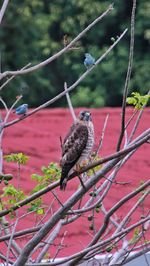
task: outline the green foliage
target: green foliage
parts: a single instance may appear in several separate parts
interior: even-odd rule
[[[31,62],[33,65],[47,58],[63,48],[63,37],[66,33],[69,41],[72,39],[107,8],[110,3],[108,0],[93,0],[91,6],[91,1],[87,0],[61,0],[41,1],[37,0],[31,1],[27,0],[21,1],[16,0],[10,1],[9,6],[2,22],[0,36],[1,42],[2,70],[16,70]],[[64,80],[70,86],[85,70],[83,63],[85,52],[90,52],[96,59],[100,56],[126,27],[130,28],[130,18],[132,6],[132,1],[115,1],[114,10],[109,14],[83,37],[77,44],[81,49],[69,51],[59,58],[36,72],[33,72],[28,75],[22,75],[17,77],[3,90],[1,95],[9,106],[14,100],[19,93],[23,95],[22,102],[28,102],[30,107],[36,106],[51,98],[63,90]],[[79,87],[71,93],[74,105],[77,106],[97,107],[106,105],[113,106],[117,106],[121,105],[122,99],[122,91],[127,70],[130,35],[130,29],[124,38],[107,57],[89,76]],[[134,56],[134,65],[130,88],[131,92],[137,89],[140,93],[145,94],[148,87],[149,77],[149,44],[150,40],[149,21],[149,0],[143,0],[138,3],[136,11],[136,25],[135,40],[136,48]],[[55,106],[62,106],[66,105],[65,96],[62,100],[55,104]]]
[[[143,95],[139,95],[141,94],[137,92],[133,92],[131,93],[132,97],[127,97],[127,102],[129,105],[133,105],[136,109],[140,110],[141,109],[147,104],[150,97],[150,95],[147,95],[149,94],[142,96]]]
[[[3,195],[2,193],[1,197],[4,198],[3,203],[5,205],[10,206],[8,207],[12,206],[25,198],[25,195],[23,191],[19,189],[15,188],[15,186],[11,184],[8,184],[10,185],[4,187],[3,190]]]
[[[12,153],[8,155],[3,156],[5,157],[3,158],[8,162],[14,162],[20,165],[22,164],[22,165],[26,164],[29,159],[29,157],[22,153]]]
[[[73,96],[72,98],[72,102],[74,107],[81,106],[96,107],[100,107],[104,106],[104,100],[100,90],[91,91],[89,86],[84,88],[82,85]]]
[[[21,189],[17,188],[12,184],[7,183],[14,177],[10,174],[1,174],[0,177],[0,182],[4,181],[5,187],[3,187],[3,192],[1,196],[1,203],[0,208],[2,207],[9,208],[10,210],[10,214],[11,218],[14,218],[15,214],[11,209],[13,206],[19,204],[18,202],[28,197]],[[42,171],[42,175],[34,174],[31,176],[32,180],[35,180],[37,184],[35,186],[30,193],[31,194],[35,193],[46,187],[51,183],[59,179],[60,177],[61,171],[59,167],[56,163],[51,162],[47,167],[43,166],[41,169]],[[43,215],[45,206],[43,204],[43,200],[39,197],[33,201],[29,204],[28,203],[28,207],[27,211],[35,211],[37,215]],[[29,157],[22,153],[16,153],[18,154],[11,153],[13,154],[7,155],[5,156],[5,160],[8,162],[16,162],[19,166],[20,164],[24,164],[28,161]]]
[[[38,215],[44,214],[44,208],[42,206],[43,203],[41,198],[39,198],[35,200],[28,205],[31,207],[28,208],[28,212],[34,211],[38,214],[40,214]]]
[[[42,173],[43,173],[42,175],[36,174],[32,174],[31,178],[37,182],[37,185],[32,189],[31,194],[35,193],[46,187],[51,183],[60,179],[60,175],[61,171],[59,167],[56,163],[51,162],[47,167],[43,166],[41,169]],[[29,205],[28,211],[34,211],[39,215],[43,215],[44,213],[44,208],[43,203],[41,198],[38,198],[30,204]]]
[[[58,165],[58,164],[52,162],[52,163],[49,164],[48,167],[43,166],[41,169],[43,174],[44,175],[32,174],[31,178],[37,182],[38,183],[35,187],[31,192],[32,193],[38,192],[40,190],[46,187],[51,183],[60,179],[61,170],[60,169]]]

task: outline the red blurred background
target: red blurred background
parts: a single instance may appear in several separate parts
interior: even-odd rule
[[[51,162],[59,162],[61,154],[60,141],[60,135],[63,139],[72,122],[72,118],[68,109],[57,109],[45,109],[26,119],[5,129],[3,143],[3,150],[4,154],[22,152],[30,157],[29,161],[26,165],[21,167],[21,186],[27,193],[34,187],[35,183],[30,176],[34,173],[41,173],[41,166],[46,166]],[[125,185],[113,184],[106,198],[103,202],[107,210],[117,202],[124,196],[132,191],[138,186],[140,185],[140,182],[149,179],[150,153],[149,144],[144,144],[131,158],[123,167],[119,172],[116,180],[119,182],[131,182]],[[102,157],[110,155],[111,153],[115,151],[120,130],[121,122],[121,108],[103,108],[101,109],[91,109],[91,111],[95,128],[95,145],[94,150],[97,147],[101,134],[106,115],[109,114],[109,117],[106,129],[102,148],[99,155]],[[67,232],[64,241],[65,248],[60,251],[59,256],[64,256],[78,251],[85,247],[92,238],[93,232],[89,230],[90,223],[87,218],[90,212],[80,217],[77,222],[64,227],[55,243],[55,246],[52,246],[50,250],[50,256],[56,254],[57,246],[65,231]],[[76,178],[68,182],[67,188],[65,192],[56,190],[61,201],[63,202],[77,190],[79,182]],[[37,216],[32,214],[23,219],[18,222],[17,230],[24,229],[37,225]],[[135,136],[141,133],[149,127],[149,115],[150,109],[146,108],[144,112]],[[123,206],[116,214],[120,220],[126,215],[128,211],[133,205],[139,196],[134,198]],[[8,163],[4,162],[4,173],[13,173],[14,179],[12,182],[16,184],[17,174],[17,166],[13,163]],[[142,212],[143,214],[149,209],[148,199],[143,206],[140,206],[134,214],[130,222],[138,220]],[[50,191],[43,197],[46,204],[50,204],[54,198]],[[99,228],[103,220],[103,215],[100,213],[96,215],[96,228]],[[133,113],[133,109],[127,109],[126,122],[130,118]],[[135,117],[127,129],[128,136],[135,121]],[[23,247],[26,241],[23,237],[21,240],[21,244]],[[54,211],[58,208],[58,204],[54,203],[53,210]],[[12,113],[10,120],[14,119],[16,116]],[[87,195],[82,202],[86,202],[89,196]],[[81,109],[75,109],[76,115]]]

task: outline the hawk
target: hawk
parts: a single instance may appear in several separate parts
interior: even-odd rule
[[[72,172],[74,167],[78,167],[83,161],[89,157],[94,143],[94,128],[91,117],[91,113],[89,111],[85,110],[80,112],[78,119],[74,122],[64,140],[62,144],[62,158],[60,163],[62,168],[61,176],[60,181],[60,188],[61,190],[65,190],[67,182],[69,176]]]

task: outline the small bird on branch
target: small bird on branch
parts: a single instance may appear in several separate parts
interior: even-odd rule
[[[21,105],[14,110],[13,113],[16,113],[18,115],[26,115],[26,114],[28,110],[28,104],[23,104]]]
[[[88,69],[94,65],[95,64],[95,60],[94,56],[93,58],[91,54],[87,53],[85,53],[85,57],[84,62],[85,67]]]
[[[61,146],[62,148],[62,157],[60,163],[62,169],[60,181],[60,188],[61,190],[65,190],[68,178],[74,170],[74,166],[76,171],[79,171],[82,162],[89,158],[94,144],[94,128],[91,117],[91,113],[89,111],[85,110],[80,112],[78,119],[74,122],[64,140]]]

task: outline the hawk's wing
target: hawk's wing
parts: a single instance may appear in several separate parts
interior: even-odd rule
[[[64,179],[68,178],[68,173],[77,162],[86,146],[88,139],[88,130],[87,126],[79,123],[76,123],[71,127],[70,131],[66,137],[62,146],[62,161],[61,159],[62,172],[60,182],[60,188],[63,189],[65,188],[66,182],[67,180]],[[63,185],[63,181],[65,180],[65,182]]]

